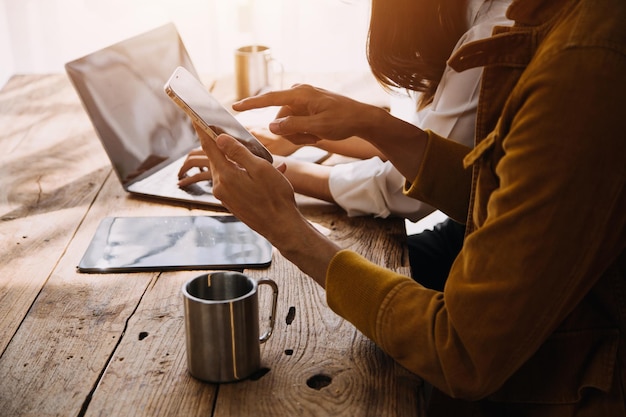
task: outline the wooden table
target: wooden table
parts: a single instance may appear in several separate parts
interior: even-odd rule
[[[0,92],[0,416],[414,416],[423,415],[422,381],[402,368],[363,335],[327,307],[323,290],[276,251],[271,268],[245,271],[254,277],[269,276],[278,282],[280,290],[277,322],[273,336],[262,347],[262,362],[268,372],[252,380],[219,385],[200,382],[187,374],[181,289],[182,283],[201,272],[195,271],[122,274],[80,274],[74,270],[103,216],[187,215],[209,213],[195,207],[170,205],[131,197],[123,191],[66,75],[15,75]],[[302,211],[341,245],[356,250],[381,265],[408,274],[403,221],[347,217],[333,205],[302,199]]]

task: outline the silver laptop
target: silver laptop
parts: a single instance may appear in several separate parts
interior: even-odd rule
[[[181,189],[178,185],[178,172],[189,151],[200,146],[190,120],[164,93],[163,86],[177,66],[183,66],[195,75],[198,75],[175,26],[170,23],[100,50],[65,64],[65,69],[87,112],[101,142],[124,189],[132,194],[220,207],[220,202],[212,195],[210,183],[205,181]]]

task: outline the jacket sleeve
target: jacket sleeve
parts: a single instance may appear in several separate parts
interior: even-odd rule
[[[405,194],[420,201],[437,208],[453,219],[461,223],[466,223],[472,179],[472,170],[464,168],[463,160],[470,150],[470,148],[439,136],[431,131],[427,130],[429,136],[424,159],[417,176],[412,182],[407,182],[405,186]]]

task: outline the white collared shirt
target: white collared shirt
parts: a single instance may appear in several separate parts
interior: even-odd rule
[[[338,165],[332,168],[329,179],[330,190],[334,200],[351,216],[368,215],[383,217],[394,215],[416,221],[433,212],[434,208],[403,194],[405,179],[393,166],[390,162],[384,162],[377,157],[369,159]],[[482,68],[474,68],[459,73],[450,68],[446,67],[431,104],[420,112],[410,112],[406,116],[396,115],[424,130],[429,129],[437,134],[473,148],[474,140],[475,119]],[[512,0],[470,0],[468,6],[468,17],[470,28],[459,40],[453,52],[467,43],[491,36],[494,26],[509,26],[512,22],[506,19],[505,12]],[[411,99],[411,106],[415,106],[417,95]]]

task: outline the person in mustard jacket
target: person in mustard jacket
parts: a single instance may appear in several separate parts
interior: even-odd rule
[[[622,0],[514,0],[506,14],[516,24],[495,29],[492,37],[465,45],[448,62],[456,71],[484,67],[477,114],[476,145],[471,149],[395,118],[384,110],[306,85],[246,99],[233,106],[238,111],[267,106],[283,106],[278,117],[268,128],[298,144],[360,136],[379,148],[406,178],[405,193],[432,205],[466,225],[466,237],[442,291],[432,290],[337,246],[312,227],[298,211],[291,186],[279,169],[250,153],[230,137],[222,134],[215,142],[198,131],[210,161],[215,195],[233,214],[269,239],[280,252],[326,289],[328,305],[391,355],[395,360],[434,386],[429,413],[434,416],[626,416],[626,135],[623,124],[626,119],[626,3]],[[372,0],[372,7],[392,7],[393,0]]]

